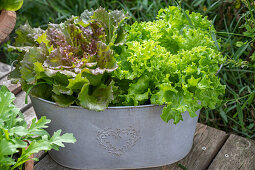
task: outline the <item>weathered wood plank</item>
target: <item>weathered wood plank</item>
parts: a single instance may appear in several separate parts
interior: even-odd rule
[[[59,165],[52,160],[48,154],[42,159],[42,160],[35,165],[34,170],[71,170],[71,169],[63,167]]]
[[[208,170],[255,170],[255,141],[251,140],[235,135],[230,135],[230,136],[209,167]]]
[[[48,153],[44,151],[40,151],[40,152],[33,154],[34,159],[35,158],[38,158],[40,160],[38,161],[34,161],[34,165],[35,165],[44,158],[47,154]]]
[[[180,164],[190,170],[203,170],[207,168],[212,160],[220,149],[226,140],[228,135],[224,132],[207,126],[202,124],[198,124],[197,127],[194,139],[194,143],[190,153],[182,160],[174,164],[160,167],[150,168],[144,168],[147,170],[171,170],[182,169],[177,165]],[[35,168],[35,170],[40,170],[49,169],[47,170],[60,169],[66,170],[69,168],[64,168],[56,163],[51,159],[49,155],[48,155],[40,161]]]
[[[180,165],[190,170],[206,170],[212,160],[218,152],[223,145],[226,140],[228,136],[225,132],[210,127],[199,123],[198,122],[197,126],[194,139],[194,143],[192,148],[190,152],[185,158],[178,162],[174,164],[169,165],[158,168],[156,169],[169,170],[179,170],[183,169],[180,166]]]
[[[1,79],[5,76],[9,74],[11,71],[11,66],[0,62],[0,79]]]
[[[23,112],[30,108],[31,106],[31,101],[29,97],[28,98],[28,104],[25,104],[25,99],[26,93],[23,91],[22,91],[16,95],[16,99],[14,101],[15,106],[20,109],[21,109],[21,112]]]
[[[8,86],[8,88],[12,93],[16,95],[17,94],[22,90],[21,87],[20,83],[16,84],[12,84],[10,79],[9,81],[7,78],[7,76],[6,76],[1,79],[0,80],[0,85],[5,85],[7,88]]]

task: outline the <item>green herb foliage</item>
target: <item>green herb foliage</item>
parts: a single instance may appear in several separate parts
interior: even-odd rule
[[[23,164],[27,161],[31,159],[29,156],[40,151],[47,151],[53,149],[58,150],[59,147],[64,147],[63,142],[68,143],[73,143],[77,140],[72,136],[74,135],[68,133],[61,135],[61,130],[55,131],[52,137],[44,130],[51,121],[44,116],[39,119],[40,120],[33,119],[30,127],[28,128],[23,116],[19,109],[14,106],[13,102],[15,97],[5,86],[1,86],[0,89],[0,169],[3,170],[15,169],[17,168],[22,169]],[[28,140],[30,144],[28,146]]]
[[[225,87],[221,85],[220,80],[216,75],[219,68],[219,64],[223,64],[225,60],[217,49],[215,43],[212,38],[211,33],[214,29],[209,21],[197,13],[183,12],[180,8],[171,6],[168,8],[160,10],[156,20],[152,22],[137,22],[128,27],[128,32],[127,43],[119,49],[120,53],[116,55],[119,67],[114,73],[116,84],[117,104],[120,105],[137,105],[149,103],[153,104],[166,105],[161,116],[163,120],[167,122],[172,119],[176,123],[183,119],[181,113],[188,111],[191,117],[198,116],[194,113],[203,107],[215,108],[215,105],[221,101],[217,98],[224,93]],[[122,84],[126,84],[124,88]],[[117,90],[122,88],[122,91]],[[128,83],[121,83],[123,81]]]

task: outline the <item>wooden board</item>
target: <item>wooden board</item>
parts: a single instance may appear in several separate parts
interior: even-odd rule
[[[251,140],[235,135],[230,135],[230,136],[211,164],[208,170],[255,170],[255,141]]]
[[[71,169],[63,167],[59,165],[52,160],[48,154],[42,159],[42,160],[35,165],[34,170],[71,170]]]
[[[34,161],[34,165],[35,165],[44,158],[47,154],[48,153],[44,151],[40,151],[40,152],[33,154],[34,159],[35,158],[38,158],[40,160],[38,161]]]
[[[30,108],[23,113],[25,121],[27,122],[28,127],[30,127],[30,124],[31,126],[32,121],[34,118],[37,119],[35,112],[32,106],[31,108]]]
[[[25,104],[25,99],[26,93],[23,91],[22,91],[16,95],[16,100],[15,98],[14,103],[16,106],[17,107],[22,110],[20,111],[23,112],[30,108],[32,105],[31,106],[31,101],[29,97],[28,98],[28,104]]]
[[[5,39],[12,31],[15,26],[16,22],[16,13],[12,11],[10,11],[2,10],[1,14],[0,15],[0,43],[5,40]]]
[[[169,170],[182,170],[181,166],[186,168],[189,170],[205,170],[210,164],[210,163],[221,148],[226,140],[228,136],[225,132],[218,130],[202,124],[198,123],[195,134],[193,147],[192,148],[190,152],[185,158],[178,162],[174,164],[158,168],[156,169]]]
[[[11,66],[8,65],[0,62],[0,79],[2,79],[3,78],[11,72]]]
[[[0,79],[0,85],[4,85],[8,87],[8,88],[12,93],[16,95],[17,94],[20,92],[21,92],[22,88],[21,90],[21,86],[18,82],[18,84],[12,84],[10,79],[9,81],[7,78],[7,76],[3,77],[5,78]]]

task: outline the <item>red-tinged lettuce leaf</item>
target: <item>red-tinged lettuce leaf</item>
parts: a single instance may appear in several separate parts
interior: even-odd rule
[[[53,84],[53,87],[52,92],[53,92],[58,95],[64,94],[67,95],[72,95],[73,93],[73,91],[65,86],[58,84]]]
[[[103,8],[100,7],[100,8],[94,11],[88,12],[90,11],[85,11],[81,14],[81,18],[85,24],[91,22],[91,19],[95,20],[101,23],[105,31],[106,35],[106,44],[113,44],[118,45],[119,43],[123,43],[125,38],[125,32],[123,28],[121,25],[127,17],[127,15],[125,15],[123,11],[120,11],[116,10],[108,12]]]
[[[100,42],[97,43],[98,49],[97,55],[96,58],[97,63],[99,68],[102,69],[107,69],[107,72],[110,68],[112,71],[115,70],[117,68],[116,59],[114,57],[113,52],[110,48],[110,47],[106,45],[106,44],[100,41]]]
[[[52,86],[46,83],[41,83],[43,84],[37,84],[32,86],[32,88],[30,92],[30,95],[38,97],[43,99],[50,100],[51,100],[51,97],[53,93],[52,92]]]
[[[88,68],[82,70],[82,76],[87,78],[89,80],[89,84],[93,86],[98,86],[102,83],[103,83],[102,79],[104,76],[104,74],[103,74],[96,73],[96,70],[94,74],[92,69],[92,72],[91,69],[86,69]],[[104,73],[104,71],[101,72]]]
[[[16,69],[9,75],[9,79],[10,78],[15,82],[19,81],[21,74],[20,67],[21,69],[21,64],[20,62],[24,59],[24,55],[27,53],[31,53],[28,51],[33,47],[38,47],[39,45],[39,44],[36,39],[42,35],[44,31],[42,29],[38,28],[31,28],[29,24],[27,22],[26,24],[19,27],[16,31],[17,36],[16,36],[14,46],[8,46],[8,50],[13,51],[13,50],[16,51],[20,52],[20,54],[17,59]],[[44,51],[45,55],[47,55],[47,53],[46,48],[44,44],[41,44],[41,48],[43,48],[43,52],[42,51],[40,48],[38,50],[41,55]]]
[[[81,73],[79,74],[77,74],[77,76],[75,78],[67,80],[69,81],[69,82],[68,86],[65,88],[71,89],[73,91],[79,92],[80,90],[85,85],[83,84],[88,84],[89,82],[87,78],[86,77],[82,77]]]
[[[71,78],[75,77],[76,75],[75,73],[65,70],[55,70],[45,67],[44,68],[44,64],[37,62],[35,63],[34,64],[34,69],[36,73],[35,78],[38,80],[43,80],[49,84],[49,85],[58,84],[65,86],[67,86],[69,82],[68,79]]]
[[[16,31],[17,36],[16,37],[15,42],[15,46],[17,47],[21,47],[21,49],[27,46],[33,46],[38,45],[40,44],[36,41],[38,37],[40,37],[43,33],[45,31],[39,28],[32,28],[27,22],[26,24],[19,27]]]
[[[47,68],[47,64],[44,63],[45,69],[45,74],[49,77],[53,77],[57,75],[57,74],[61,74],[66,76],[67,77],[72,78],[76,76],[76,73],[72,72],[74,71],[69,71],[69,69],[66,69],[66,71],[64,67],[60,67],[56,69],[57,68]]]
[[[20,63],[21,67],[16,69],[20,69],[21,77],[24,80],[29,84],[30,84],[35,82],[35,78],[34,63],[37,62],[42,62],[45,60],[48,53],[48,52],[45,46],[43,44],[39,47],[33,47],[25,54],[23,59]]]
[[[102,74],[105,72],[110,72],[116,70],[116,61],[112,50],[109,46],[104,43],[105,39],[105,34],[104,30],[100,24],[96,20],[87,25],[87,28],[80,25],[75,25],[72,19],[64,23],[60,30],[60,28],[56,26],[51,26],[47,31],[47,35],[50,43],[54,48],[51,53],[47,58],[45,63],[50,67],[55,67],[57,70],[61,67],[72,70],[77,73],[81,73],[82,69],[86,67],[91,69],[91,74]],[[90,63],[94,63],[95,69],[90,68]]]
[[[76,99],[74,96],[67,95],[63,94],[57,95],[58,94],[53,94],[52,97],[55,103],[56,102],[59,106],[63,107],[67,107],[75,103]]]
[[[93,9],[90,11],[86,9],[81,15],[80,18],[81,19],[77,21],[80,22],[82,21],[85,25],[88,25],[91,21],[91,17],[94,13],[94,10]]]
[[[90,110],[101,111],[102,111],[107,108],[108,104],[113,100],[112,87],[111,83],[109,86],[101,84],[100,86],[96,87],[89,86],[88,84],[85,84],[82,88],[80,93],[79,94],[78,98],[79,102],[79,105]]]
[[[71,76],[67,74],[60,72],[56,72],[58,73],[54,74],[52,78],[54,79],[54,83],[60,84],[64,86],[67,86],[69,83],[69,79],[71,79],[77,75],[73,76]]]
[[[51,67],[68,66],[70,66],[66,68],[71,68],[72,64],[73,64],[70,58],[66,57],[66,53],[65,49],[61,48],[56,48],[56,50],[55,48],[47,58],[45,62],[47,65],[47,66]]]
[[[75,103],[77,103],[86,108],[99,111],[107,107],[113,97],[110,73],[117,69],[117,65],[113,48],[113,43],[124,43],[125,31],[122,24],[126,16],[120,11],[106,11],[101,8],[95,11],[85,11],[81,17],[73,17],[60,24],[50,24],[46,30],[37,29],[33,29],[27,25],[21,28],[22,36],[17,37],[17,43],[15,48],[21,50],[22,54],[18,62],[17,72],[16,76],[22,84],[22,88],[32,95],[56,102],[58,104],[65,107]],[[28,33],[22,35],[26,26]],[[24,40],[24,44],[20,43],[20,40]],[[45,89],[45,95],[43,92],[43,86]],[[104,17],[108,17],[107,21]]]

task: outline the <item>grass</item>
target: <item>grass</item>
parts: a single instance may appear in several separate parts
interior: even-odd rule
[[[233,132],[246,137],[255,139],[255,113],[254,115],[255,107],[255,86],[254,82],[255,74],[254,59],[250,56],[255,55],[254,51],[255,29],[255,21],[253,17],[254,13],[254,7],[251,8],[251,1],[246,1],[247,5],[239,1],[213,1],[207,0],[194,10],[198,10],[205,15],[206,15],[215,22],[214,23],[218,32],[217,34],[221,41],[222,47],[221,49],[223,54],[228,57],[228,61],[219,74],[222,83],[226,85],[226,93],[223,99],[223,103],[214,110],[204,110],[205,114],[201,114],[200,121],[209,125],[229,132]],[[207,11],[207,9],[211,9],[211,6],[218,6],[212,11]],[[194,4],[197,1],[193,1]]]
[[[131,17],[130,22],[137,21],[146,21],[154,19],[157,14],[158,10],[165,7],[170,5],[174,5],[175,3],[174,1],[170,3],[166,1],[152,0],[113,0],[109,1],[99,0],[88,1],[84,0],[71,0],[73,1],[67,0],[25,0],[22,9],[19,10],[18,25],[28,20],[31,25],[35,27],[41,26],[42,28],[46,27],[48,22],[58,23],[68,18],[73,15],[79,15],[86,9],[95,9],[101,6],[102,7],[113,10],[116,9],[122,9],[128,12]]]
[[[221,129],[228,132],[232,132],[250,138],[255,139],[255,53],[255,26],[254,13],[255,15],[253,0],[183,0],[177,2],[173,0],[114,0],[105,1],[101,0],[85,1],[87,0],[25,0],[22,9],[18,11],[17,26],[28,21],[32,26],[46,28],[48,22],[58,23],[73,15],[79,15],[86,9],[95,9],[101,6],[107,9],[123,9],[128,12],[131,17],[130,22],[139,21],[148,21],[154,19],[159,9],[172,5],[180,4],[182,8],[192,11],[199,12],[203,15],[208,17],[214,24],[217,31],[217,38],[220,38],[221,50],[224,56],[228,57],[228,61],[218,74],[222,83],[226,85],[226,94],[222,98],[222,105],[217,106],[215,110],[204,109],[200,115],[200,121],[213,127]],[[15,57],[4,50],[7,57],[7,62],[11,62]]]

